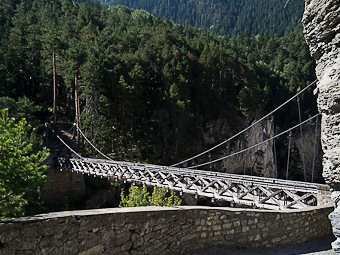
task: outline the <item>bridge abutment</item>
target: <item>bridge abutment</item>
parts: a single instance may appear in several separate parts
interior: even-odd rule
[[[306,40],[309,45],[311,54],[317,61],[316,73],[318,80],[318,107],[319,111],[322,115],[321,132],[321,138],[324,155],[323,160],[323,175],[327,184],[330,186],[335,207],[334,212],[329,216],[332,222],[334,235],[338,238],[333,244],[333,248],[336,253],[340,255],[340,0],[306,0],[303,20],[304,32]]]
[[[41,188],[41,198],[44,202],[47,207],[51,209],[57,209],[63,206],[66,201],[76,201],[81,199],[85,195],[86,189],[84,177],[82,174],[72,173],[68,171],[60,171],[54,168],[50,168],[47,173],[47,177],[48,183]]]

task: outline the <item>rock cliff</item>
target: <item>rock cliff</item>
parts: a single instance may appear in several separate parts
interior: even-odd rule
[[[324,155],[323,160],[323,175],[327,184],[331,187],[332,193],[332,198],[335,204],[335,211],[329,216],[332,222],[334,235],[338,238],[332,245],[335,252],[340,255],[340,48],[340,0],[306,0],[305,6],[305,10],[302,22],[303,22],[305,38],[310,48],[311,55],[316,59],[317,63],[316,72],[318,80],[318,86],[317,90],[318,96],[318,109],[322,115],[321,132],[321,138]]]
[[[263,144],[243,153],[238,154],[229,158],[203,167],[203,169],[238,174],[243,174],[261,176],[276,178],[285,178],[287,169],[287,160],[288,135],[275,139],[275,145],[273,140]],[[290,152],[290,156],[289,179],[299,180],[304,181],[304,170],[306,174],[307,181],[320,182],[322,169],[321,163],[322,157],[322,153],[320,145],[320,134],[319,121],[307,123],[303,126],[301,138],[299,129],[293,130],[291,144],[293,149]],[[275,122],[273,118],[268,118],[252,127],[242,135],[223,145],[217,150],[212,151],[211,155],[207,154],[202,159],[193,163],[197,164],[209,161],[211,159],[221,158],[257,144],[283,131],[281,127],[275,126]],[[202,152],[214,146],[237,132],[233,130],[229,120],[218,119],[207,123],[206,128],[200,140],[202,143],[197,146],[197,152]],[[245,118],[237,120],[239,125],[237,131],[249,126],[262,116],[254,116],[251,118]],[[190,162],[185,166],[189,166],[194,162]]]
[[[244,174],[271,177],[276,177],[276,168],[274,162],[274,145],[272,141],[270,141],[251,150],[231,157],[211,165],[212,170],[217,171],[239,174]],[[212,153],[212,159],[219,158],[235,153],[258,143],[274,135],[274,123],[272,119],[263,121],[256,125],[240,136],[220,147],[219,150]],[[202,151],[215,145],[229,137],[236,132],[235,131],[231,131],[230,124],[227,120],[219,120],[207,123],[207,130],[202,137],[203,145],[200,150]],[[254,120],[245,119],[239,120],[240,126],[245,127],[251,125],[256,119]],[[209,157],[203,159],[203,162],[209,161]],[[209,165],[204,168],[209,169]]]

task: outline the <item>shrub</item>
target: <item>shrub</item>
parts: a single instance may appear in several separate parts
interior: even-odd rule
[[[129,190],[129,194],[125,195],[124,189],[121,194],[121,198],[120,207],[127,207],[150,206],[179,206],[183,200],[176,196],[172,189],[169,193],[167,188],[163,187],[163,188],[154,187],[152,194],[149,193],[146,186],[139,187],[132,185]]]

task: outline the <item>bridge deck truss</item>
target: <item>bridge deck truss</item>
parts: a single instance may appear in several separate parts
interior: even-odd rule
[[[327,189],[326,185],[317,184],[251,176],[230,174],[224,173],[163,166],[96,159],[84,158],[58,158],[58,168],[61,170],[66,170],[85,174],[97,177],[107,178],[130,183],[144,184],[148,186],[161,187],[165,187],[182,193],[186,193],[218,200],[228,201],[240,205],[250,206],[254,208],[275,209],[285,210],[302,208],[317,205],[317,195],[323,190]]]

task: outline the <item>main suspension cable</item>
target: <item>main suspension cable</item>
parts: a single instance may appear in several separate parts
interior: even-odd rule
[[[320,112],[312,117],[302,122],[297,125],[290,128],[276,135],[254,145],[240,151],[234,153],[227,156],[222,157],[214,160],[213,161],[209,161],[195,166],[188,167],[186,168],[191,169],[203,166],[220,161],[234,156],[250,150],[256,147],[266,143],[293,130],[302,125],[306,123],[320,115]]]
[[[316,80],[314,81],[299,92],[295,95],[286,101],[269,113],[246,128],[236,134],[224,141],[216,145],[211,148],[192,157],[184,160],[175,164],[171,165],[173,167],[180,165],[194,159],[203,155],[215,149],[228,142],[237,137],[254,126],[270,116],[271,115],[280,109],[291,101],[297,97],[305,91],[312,86],[317,83],[318,80]]]
[[[72,149],[59,135],[55,132],[53,128],[52,129],[48,123],[45,123],[45,126],[50,129],[53,133],[69,150],[77,156],[77,157],[82,158],[82,156]]]
[[[114,160],[112,159],[103,153],[92,144],[91,142],[85,135],[76,123],[72,124],[77,128],[86,141],[101,155],[107,159],[110,160]]]

